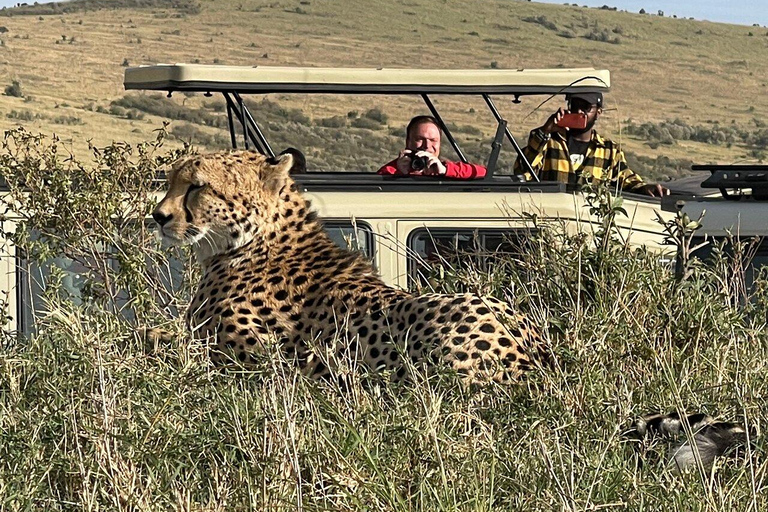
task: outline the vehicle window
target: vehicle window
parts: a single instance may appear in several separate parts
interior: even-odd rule
[[[54,258],[41,264],[35,263],[19,253],[16,258],[17,302],[18,327],[24,335],[34,333],[34,319],[46,311],[45,294],[53,278],[61,281],[61,290],[74,304],[81,305],[88,271],[85,267],[77,262],[65,257]],[[367,259],[372,259],[374,254],[373,235],[371,227],[364,223],[358,222],[354,223],[348,220],[338,221],[331,220],[324,223],[324,227],[333,241],[342,248],[360,251]],[[159,299],[168,298],[168,304],[164,305],[174,314],[180,314],[174,307],[174,298],[183,286],[185,264],[180,258],[170,257],[166,266],[148,265],[147,273],[158,288],[164,290]],[[117,292],[117,306],[126,319],[132,319],[134,313],[127,305],[128,299],[125,293]],[[117,269],[118,262],[110,259],[108,263],[110,268]]]
[[[425,287],[434,287],[435,282],[445,271],[472,267],[481,270],[488,270],[499,261],[519,255],[523,241],[531,236],[532,229],[464,229],[418,229],[410,234],[408,243],[409,251],[408,266],[409,288],[414,289]]]
[[[76,305],[81,305],[87,269],[78,263],[66,257],[54,258],[41,265],[35,263],[18,254],[16,259],[17,287],[17,307],[18,325],[21,331],[26,334],[32,333],[34,328],[34,318],[45,311],[45,293],[52,279],[56,279],[60,281],[62,292]]]
[[[745,269],[745,284],[750,288],[761,269],[768,269],[768,239],[764,238],[756,241],[743,240],[744,247],[743,255],[750,260]],[[724,242],[724,252],[729,259],[734,257],[734,249],[731,243],[724,237],[708,237],[709,243],[700,248],[693,253],[693,256],[705,260],[712,257],[716,247]],[[698,245],[704,241],[704,237],[694,237],[692,245]]]
[[[330,220],[324,219],[323,224],[324,228],[331,239],[341,248],[361,252],[367,259],[372,260],[374,255],[373,230],[368,224],[358,221],[353,222],[348,220]]]

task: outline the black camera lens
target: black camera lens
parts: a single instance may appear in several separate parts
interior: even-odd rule
[[[411,170],[416,171],[420,171],[425,169],[428,165],[428,158],[425,156],[412,156],[410,166]]]

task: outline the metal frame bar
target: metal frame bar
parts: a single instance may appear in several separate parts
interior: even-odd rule
[[[235,99],[231,97],[229,92],[223,92],[227,105],[228,122],[233,149],[237,149],[237,141],[234,120],[236,118],[243,128],[243,132],[245,144],[245,149],[249,149],[249,142],[253,144],[256,150],[265,155],[271,157],[275,157],[274,152],[265,137],[259,126],[249,111],[242,98],[237,92],[231,92]]]
[[[244,103],[239,93],[233,92],[236,99],[241,106],[243,115],[247,120],[260,143],[261,147],[264,151],[260,151],[264,154],[270,157],[274,158],[275,154],[259,126]]]
[[[492,143],[492,149],[486,166],[487,172],[485,178],[490,179],[495,171],[499,154],[503,143],[504,133],[507,128],[507,121],[502,119],[498,124],[498,125],[494,139]]]
[[[526,171],[530,173],[536,183],[541,181],[538,176],[532,168],[532,166],[523,153],[522,150],[507,126],[505,125],[504,130],[508,140],[511,142],[519,159],[522,159],[523,165]],[[483,98],[499,124],[504,121],[489,94],[482,94]]]
[[[236,98],[238,104],[240,117],[239,118],[243,131],[244,148],[247,150],[249,149],[249,136],[247,119],[245,115],[245,111],[242,99]],[[264,148],[258,147],[260,152]]]
[[[233,149],[237,149],[237,143],[235,135],[234,123],[233,116],[232,108],[229,102],[231,102],[226,93],[224,94],[226,101],[227,109],[228,125],[230,136],[231,142]]]
[[[431,113],[433,117],[437,120],[440,125],[440,127],[446,136],[454,150],[462,162],[469,163],[466,157],[463,153],[446,125],[429,98],[427,94],[422,94],[421,96]]]

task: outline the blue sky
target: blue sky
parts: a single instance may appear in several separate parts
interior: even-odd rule
[[[702,20],[749,25],[757,23],[763,26],[768,25],[768,0],[614,0],[572,0],[567,3],[576,3],[593,7],[599,7],[605,5],[632,12],[638,12],[641,8],[650,13],[655,13],[660,10],[664,11],[666,16],[691,17]],[[0,0],[0,6],[10,7],[16,4],[19,0]],[[566,0],[536,0],[541,2],[561,4],[566,4]],[[26,0],[31,4],[35,0]]]
[[[641,9],[654,14],[660,10],[664,11],[665,16],[692,17],[699,20],[750,25],[757,23],[763,26],[768,25],[768,0],[670,0],[571,0],[567,3],[575,3],[592,7],[599,7],[605,5],[636,13]],[[565,4],[566,0],[535,0],[546,3]]]

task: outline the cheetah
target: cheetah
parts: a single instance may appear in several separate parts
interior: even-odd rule
[[[498,299],[467,294],[453,295],[430,294],[417,296],[385,284],[361,254],[339,248],[327,235],[310,204],[299,191],[290,174],[304,167],[302,153],[291,149],[274,159],[249,151],[223,152],[186,157],[173,164],[168,175],[168,191],[152,213],[162,239],[172,244],[191,244],[202,269],[202,277],[186,317],[196,337],[209,340],[213,364],[254,364],[267,346],[277,346],[289,361],[295,361],[303,373],[318,380],[334,376],[333,362],[349,358],[375,372],[386,371],[394,381],[407,375],[406,358],[418,366],[444,365],[452,368],[469,383],[514,381],[538,362],[543,351],[542,337],[534,322]],[[317,357],[318,349],[335,357]]]

